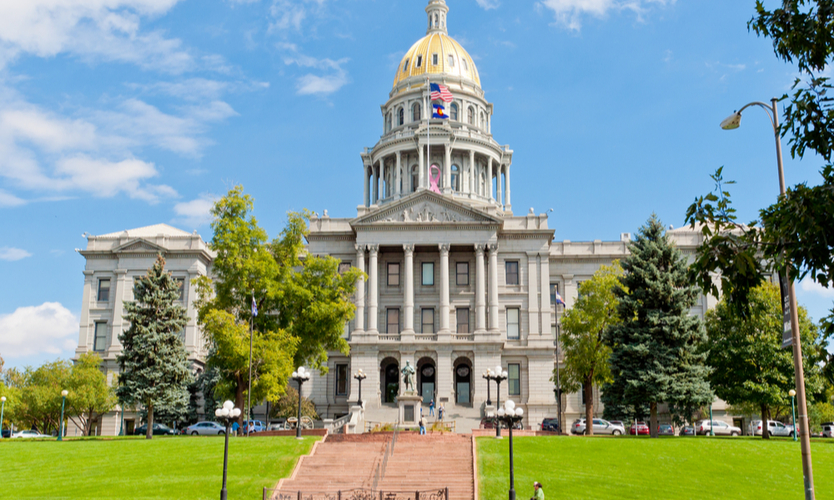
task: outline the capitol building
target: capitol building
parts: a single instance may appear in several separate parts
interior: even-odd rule
[[[359,386],[353,376],[360,368],[367,376],[362,387],[365,422],[391,423],[401,418],[398,401],[403,395],[401,369],[408,363],[416,369],[415,389],[422,402],[444,405],[447,420],[455,420],[458,433],[474,429],[489,412],[485,370],[501,365],[509,377],[500,387],[501,402],[511,399],[525,411],[525,425],[537,429],[544,418],[557,416],[553,370],[563,360],[556,344],[560,316],[575,303],[579,283],[590,278],[599,267],[626,256],[631,234],[623,233],[615,241],[556,241],[548,214],[525,210],[511,199],[511,175],[536,175],[513,167],[513,150],[491,135],[495,106],[487,101],[474,59],[447,31],[449,8],[444,0],[431,0],[425,9],[427,33],[406,51],[393,76],[393,85],[381,109],[382,136],[375,145],[363,149],[356,167],[356,215],[340,218],[324,213],[311,218],[307,246],[309,254],[330,255],[365,272],[368,280],[358,283],[355,319],[345,328],[351,354],[330,353],[327,374],[315,373],[303,391],[323,418],[339,418],[359,406]],[[88,238],[87,248],[80,252],[86,260],[78,355],[94,350],[103,357],[106,371],[117,373],[118,336],[125,328],[122,302],[132,300],[132,280],[146,273],[158,252],[166,256],[168,268],[181,283],[181,300],[191,318],[183,337],[195,370],[203,369],[206,350],[196,321],[194,277],[211,274],[213,253],[201,236],[162,224]],[[668,236],[689,257],[701,242],[701,234],[688,228],[670,229]],[[565,423],[584,415],[583,394],[564,394],[562,404]],[[117,434],[120,414],[114,411],[101,422],[100,434]],[[715,299],[703,295],[691,313],[701,316],[715,304]],[[447,102],[432,100],[430,84],[439,84],[451,94]],[[443,103],[446,118],[433,118],[433,103]],[[598,388],[594,390],[595,412],[602,414]],[[716,417],[725,417],[725,404],[715,404]],[[491,382],[491,403],[496,405],[496,385]],[[557,294],[564,298],[565,306],[555,304]]]

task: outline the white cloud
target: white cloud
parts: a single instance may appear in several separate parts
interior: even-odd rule
[[[270,10],[270,14],[272,18],[269,28],[270,32],[287,30],[291,28],[297,31],[301,29],[303,21],[307,18],[309,13],[318,14],[322,12],[326,0],[273,0]]]
[[[11,261],[15,261],[23,259],[31,256],[32,254],[22,249],[11,247],[0,247],[0,260]]]
[[[196,228],[208,224],[211,220],[211,216],[210,211],[216,201],[216,196],[205,194],[199,198],[186,202],[177,203],[174,207],[174,211],[178,217],[173,221],[182,223],[192,228]]]
[[[346,58],[335,61],[328,58],[319,59],[299,53],[296,45],[288,43],[280,43],[276,46],[289,52],[284,58],[284,64],[289,65],[296,65],[300,67],[317,69],[327,73],[323,75],[318,75],[310,73],[298,77],[296,82],[297,94],[301,95],[322,94],[329,94],[337,91],[351,81],[347,72],[342,66],[350,60]]]
[[[556,23],[574,31],[580,31],[583,17],[589,15],[599,18],[603,17],[610,11],[619,11],[628,10],[633,12],[637,15],[638,21],[642,21],[644,13],[653,6],[663,6],[675,3],[676,0],[542,0],[536,5],[552,10],[556,19]]]
[[[24,205],[26,201],[18,197],[8,193],[0,189],[0,207],[10,207]]]
[[[63,351],[74,348],[77,344],[71,337],[78,334],[79,328],[79,319],[58,302],[46,302],[39,306],[20,307],[10,314],[0,315],[0,352],[7,359],[45,353],[50,354],[59,354]]]
[[[800,282],[800,287],[803,291],[811,294],[818,295],[825,298],[834,298],[834,288],[827,288],[823,286],[809,277]]]
[[[486,10],[494,9],[498,7],[500,4],[497,0],[476,0],[477,4],[482,8]]]

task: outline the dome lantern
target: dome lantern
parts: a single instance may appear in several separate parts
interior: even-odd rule
[[[426,8],[426,12],[428,16],[427,30],[427,34],[438,33],[447,34],[446,20],[447,14],[449,9],[444,0],[430,0],[429,4]]]

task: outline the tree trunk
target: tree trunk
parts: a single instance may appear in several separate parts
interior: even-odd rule
[[[591,436],[594,434],[593,429],[593,386],[590,377],[585,380],[583,384],[583,388],[585,396],[586,406],[585,416],[586,418],[586,427],[585,434]]]
[[[147,426],[146,433],[146,439],[152,439],[153,425],[153,404],[152,402],[148,404]]]
[[[658,424],[657,403],[653,401],[650,405],[650,436],[655,439],[658,435]]]
[[[766,404],[761,404],[762,424],[762,439],[769,439],[770,437],[769,433],[768,420],[768,409]]]

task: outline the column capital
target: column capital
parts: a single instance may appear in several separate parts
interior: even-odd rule
[[[366,251],[366,246],[361,244],[356,244],[355,247],[355,251],[356,249],[357,253],[362,253],[364,256],[365,249]]]
[[[443,243],[445,244],[439,244],[438,246],[441,253],[442,254],[449,254],[451,245],[447,243]]]
[[[379,249],[379,245],[377,244],[373,244],[375,245],[367,245],[366,247],[370,254],[374,256],[378,253]]]
[[[488,244],[488,250],[490,254],[498,253],[497,252],[499,248],[499,247],[498,243],[492,243]]]
[[[404,253],[411,254],[414,252],[415,246],[414,244],[403,244]]]
[[[474,244],[476,255],[481,255],[482,257],[487,248],[487,244]]]

